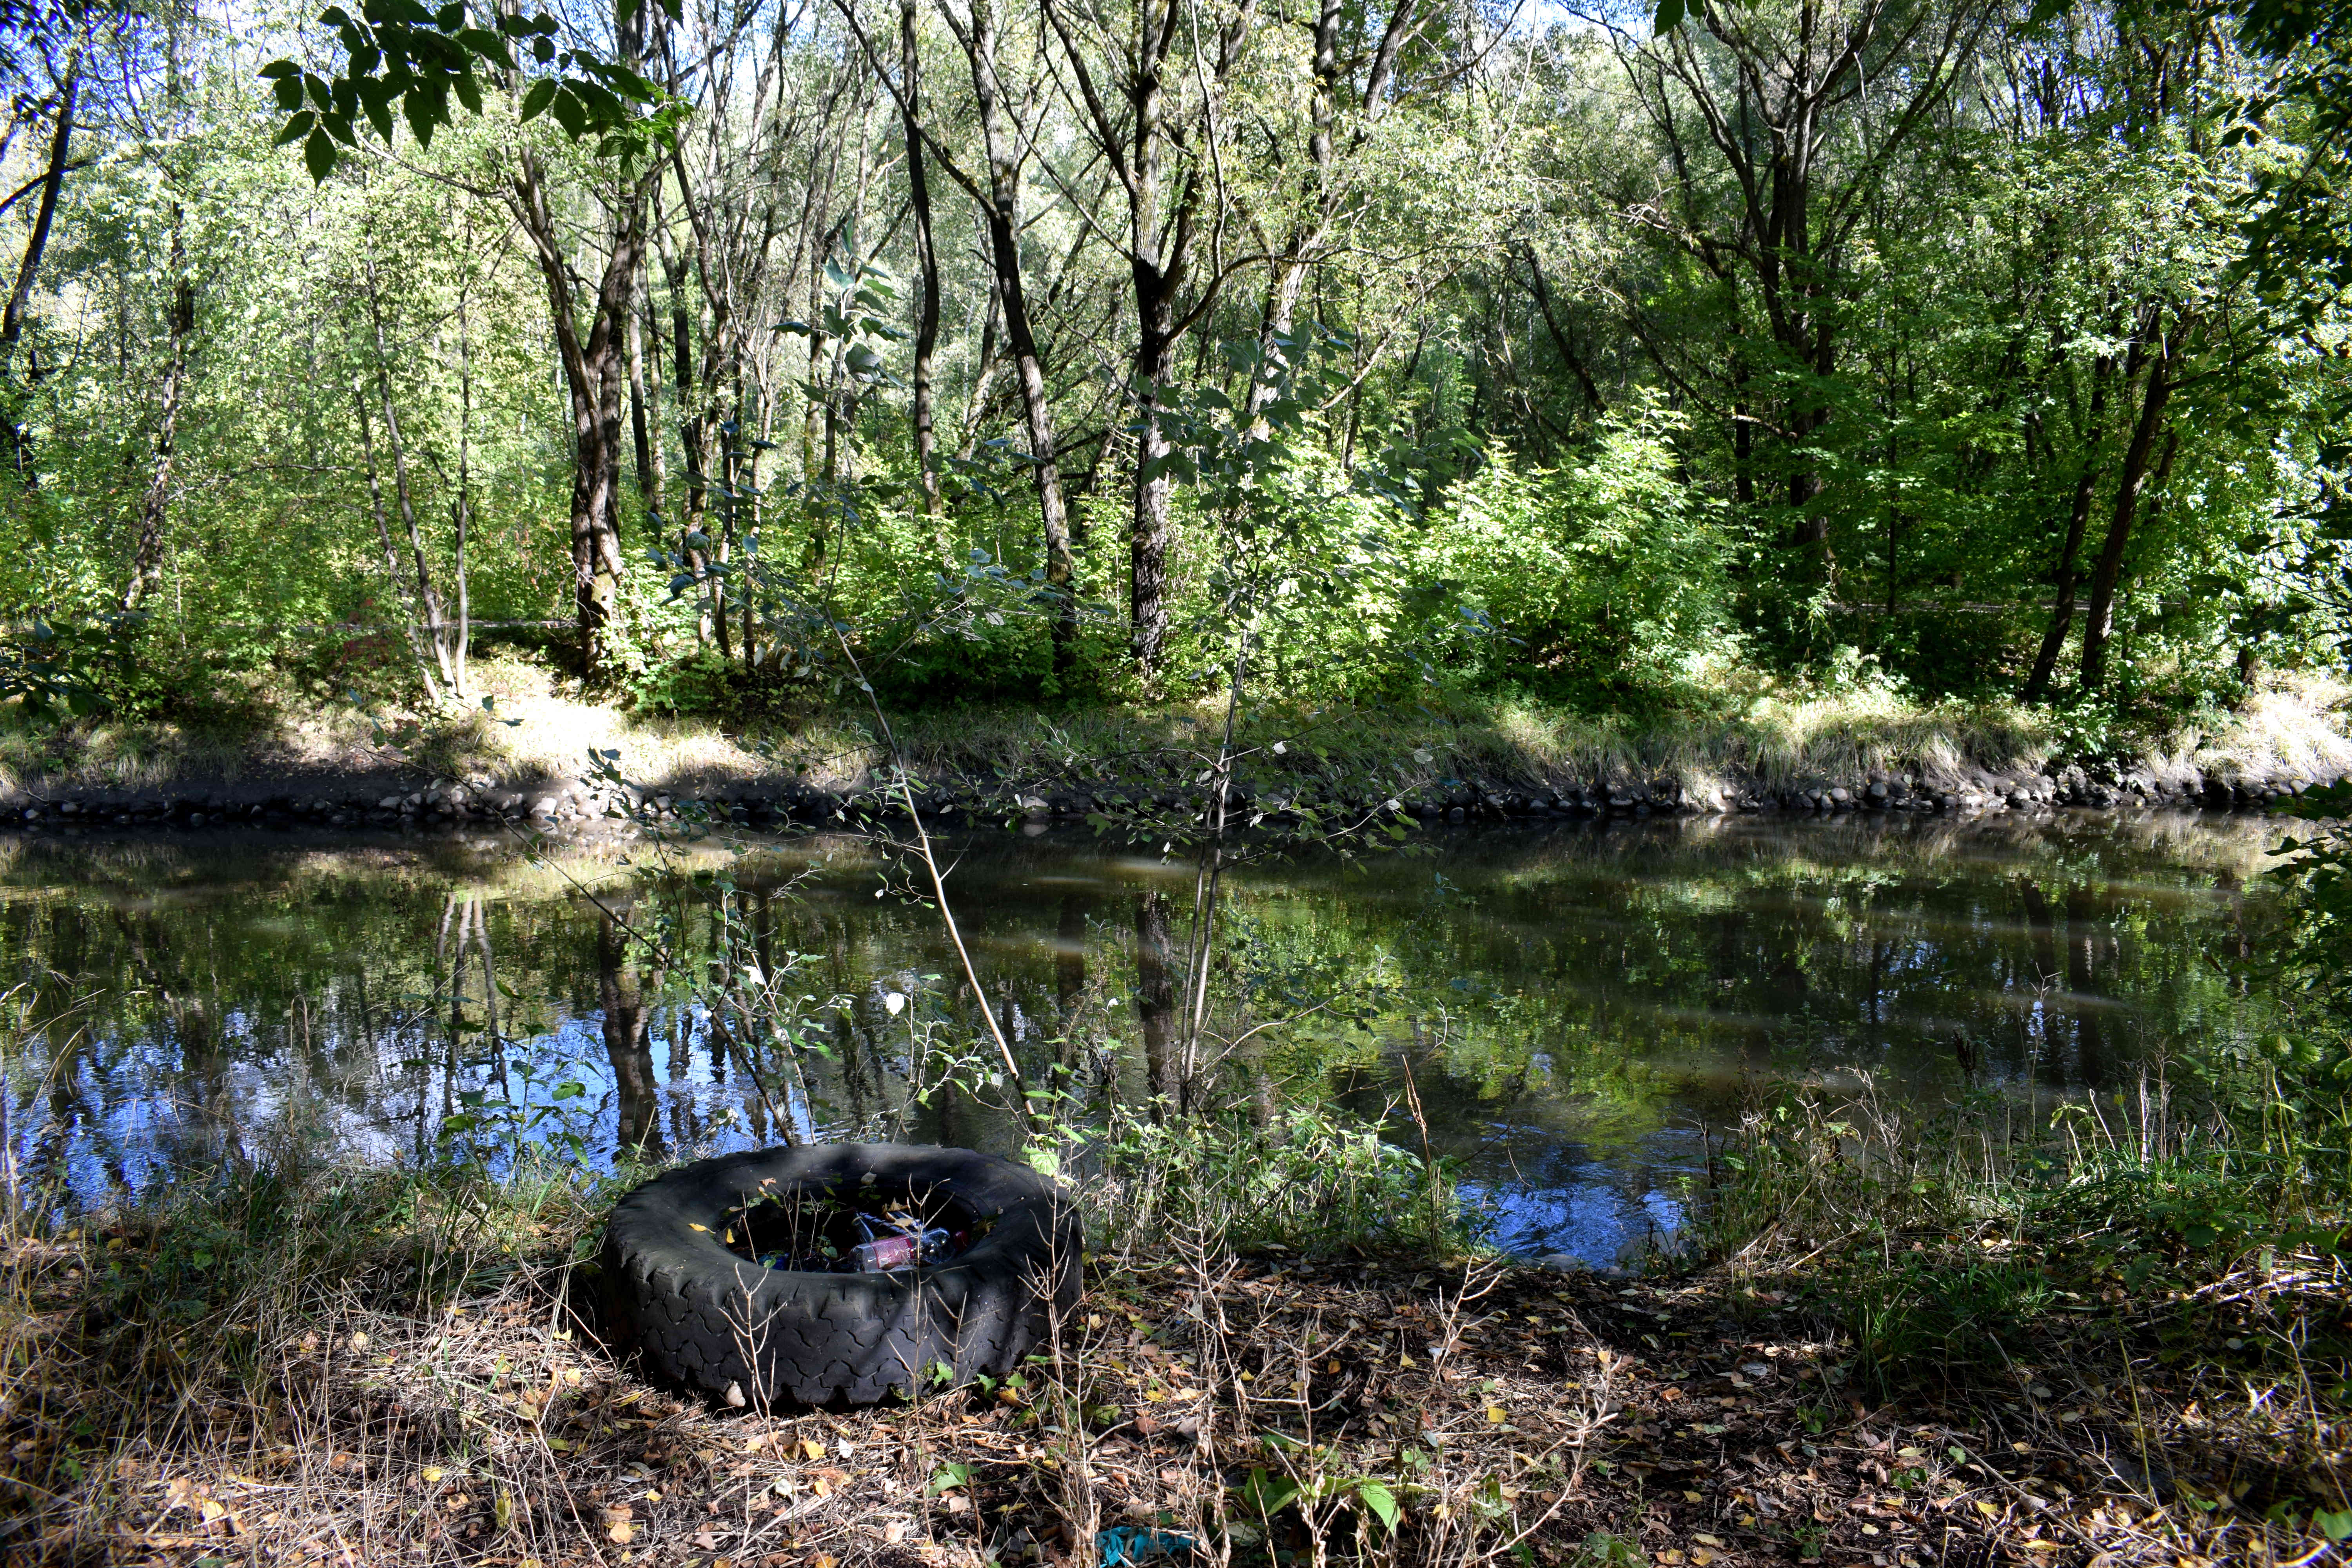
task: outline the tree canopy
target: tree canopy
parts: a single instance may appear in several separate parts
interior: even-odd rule
[[[590,683],[656,708],[824,701],[855,667],[901,695],[1050,701],[1191,693],[1220,679],[1241,627],[1286,696],[1374,700],[1440,685],[1507,686],[1596,710],[1723,705],[1762,681],[1876,679],[1919,693],[2061,702],[2104,712],[2228,700],[2266,668],[2335,658],[2343,631],[2347,138],[2352,104],[2340,7],[1937,0],[1670,0],[1656,10],[1422,0],[700,0],[240,9],[53,0],[11,19],[0,216],[17,248],[0,336],[0,586],[14,626],[4,678],[25,702],[156,712],[359,690],[462,698],[472,637],[546,635]]]

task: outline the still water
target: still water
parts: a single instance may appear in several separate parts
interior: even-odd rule
[[[1679,1223],[1706,1129],[1780,1084],[1858,1084],[1915,1102],[1989,1089],[2045,1112],[2054,1098],[2118,1089],[2182,1046],[2258,1030],[2263,1004],[2230,979],[2277,921],[2262,821],[2182,814],[1979,821],[1730,819],[1443,830],[1415,857],[1267,858],[1232,875],[1214,972],[1231,1037],[1256,1028],[1224,1069],[1223,1092],[1244,1110],[1307,1100],[1389,1119],[1397,1142],[1419,1142],[1401,1108],[1409,1078],[1435,1143],[1466,1161],[1470,1194],[1510,1250],[1609,1259]],[[670,1155],[803,1136],[898,1134],[1010,1151],[1012,1126],[950,1095],[907,1103],[915,1040],[980,1033],[938,921],[868,843],[847,837],[698,845],[660,876],[642,846],[529,858],[497,841],[255,834],[153,838],[39,837],[0,840],[0,962],[25,1024],[6,1037],[5,1141],[21,1179],[86,1203],[306,1148],[368,1161],[425,1158],[469,1091],[578,1083],[533,1135],[569,1126],[597,1162],[631,1144]],[[974,962],[1021,1056],[1073,1068],[1092,1094],[1147,1098],[1164,1077],[1169,994],[1181,981],[1194,897],[1193,868],[1083,837],[996,831],[957,843],[950,888]],[[690,955],[664,969],[628,937],[667,919],[687,955],[715,872],[770,972],[801,987],[825,1047],[783,1084],[760,1052],[711,1022],[683,984]]]

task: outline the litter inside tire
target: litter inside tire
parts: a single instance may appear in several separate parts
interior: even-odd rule
[[[809,1405],[870,1403],[932,1381],[942,1365],[957,1382],[1007,1373],[1046,1335],[1052,1312],[1075,1307],[1079,1287],[1080,1227],[1058,1187],[1024,1165],[972,1151],[892,1144],[839,1144],[759,1151],[691,1163],[634,1190],[616,1205],[605,1232],[602,1274],[607,1333],[617,1348],[637,1350],[651,1373],[724,1395]],[[868,1272],[819,1271],[815,1258],[769,1250],[771,1259],[810,1262],[811,1268],[772,1267],[759,1261],[745,1220],[772,1206],[916,1214],[969,1243],[947,1260]]]

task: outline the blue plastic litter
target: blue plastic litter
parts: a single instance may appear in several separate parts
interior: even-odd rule
[[[1125,1527],[1100,1531],[1095,1539],[1100,1568],[1118,1568],[1121,1563],[1139,1563],[1155,1559],[1190,1554],[1197,1549],[1197,1539],[1186,1532]]]

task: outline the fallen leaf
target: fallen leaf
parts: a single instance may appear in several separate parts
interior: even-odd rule
[[[806,1459],[813,1461],[822,1459],[824,1455],[824,1447],[821,1442],[814,1440],[803,1440],[801,1446]]]
[[[1486,1417],[1490,1424],[1501,1425],[1507,1419],[1507,1413],[1500,1405],[1491,1405],[1486,1408]]]
[[[619,1521],[610,1524],[605,1532],[608,1539],[617,1545],[628,1545],[634,1539],[635,1531],[633,1524],[626,1521]]]

